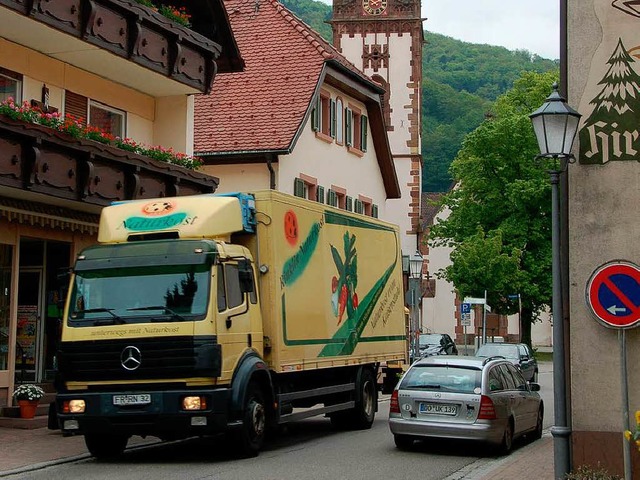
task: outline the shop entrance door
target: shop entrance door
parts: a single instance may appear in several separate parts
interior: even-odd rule
[[[19,273],[17,319],[17,345],[15,371],[16,383],[40,381],[42,376],[41,372],[42,368],[39,358],[41,349],[40,345],[43,332],[42,312],[43,280],[43,268],[21,268]]]

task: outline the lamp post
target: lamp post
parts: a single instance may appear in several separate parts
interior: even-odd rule
[[[581,115],[566,104],[566,100],[558,93],[558,84],[553,84],[553,91],[542,106],[530,115],[541,153],[535,158],[550,160],[551,164],[549,171],[552,194],[552,281],[553,285],[552,296],[553,325],[554,409],[555,425],[550,429],[554,440],[554,473],[556,479],[564,478],[570,471],[570,440],[571,430],[567,422],[567,398],[565,368],[564,318],[562,310],[562,292],[561,275],[559,203],[558,188],[560,175],[566,171],[568,164],[576,161],[571,152]]]
[[[421,282],[424,258],[417,250],[409,259],[409,285],[411,312],[411,326],[410,330],[411,338],[411,355],[413,361],[419,357],[419,317],[418,313],[419,295],[421,291]]]

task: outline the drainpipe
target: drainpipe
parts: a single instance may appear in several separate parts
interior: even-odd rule
[[[276,188],[275,176],[275,172],[272,165],[273,159],[273,155],[271,154],[267,154],[267,167],[269,171],[270,183],[270,187],[268,187],[272,190],[275,190]]]

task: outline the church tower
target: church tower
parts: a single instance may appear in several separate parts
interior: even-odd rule
[[[383,105],[388,135],[403,198],[386,201],[387,220],[400,224],[403,254],[413,254],[418,247],[418,233],[419,229],[422,167],[421,144],[421,95],[423,31],[420,0],[334,0],[332,24],[334,46],[353,64],[386,89]]]

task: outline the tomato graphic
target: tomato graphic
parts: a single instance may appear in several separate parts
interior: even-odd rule
[[[332,293],[335,293],[337,289],[338,285],[338,280],[336,276],[333,276],[332,281]]]
[[[354,309],[358,307],[358,297],[357,293],[354,293],[352,298],[352,302]]]

